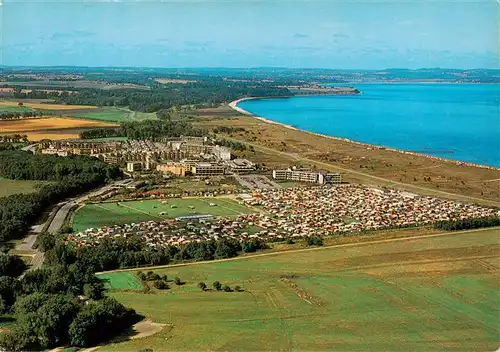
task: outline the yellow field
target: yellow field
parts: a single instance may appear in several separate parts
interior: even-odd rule
[[[36,142],[45,139],[53,140],[72,139],[79,139],[79,133],[75,132],[76,133],[66,133],[45,131],[42,131],[38,132],[23,132],[22,134],[27,136],[28,140],[31,141]]]
[[[97,108],[96,106],[78,105],[51,104],[23,102],[23,105],[34,109],[49,110],[66,110],[87,109],[93,109]],[[0,101],[0,106],[17,106],[19,102],[15,101]]]
[[[8,120],[0,121],[0,134],[8,134],[19,133],[28,134],[25,132],[34,132],[39,133],[43,131],[45,135],[52,130],[70,129],[79,128],[90,128],[99,127],[118,126],[117,124],[97,121],[69,118],[59,118],[52,117],[48,118],[36,118],[30,119]]]

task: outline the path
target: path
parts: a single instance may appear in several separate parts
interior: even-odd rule
[[[443,196],[443,197],[462,200],[462,201],[477,202],[488,204],[492,206],[500,206],[500,202],[492,200],[469,196],[448,192],[410,184],[392,180],[376,176],[324,162],[304,157],[300,157],[299,160],[303,162],[310,163],[338,170],[349,174],[353,174],[367,179],[385,183],[391,186],[395,185],[400,186],[409,191],[412,191],[416,193],[420,193],[424,192],[429,195]],[[232,138],[226,138],[231,140],[241,142],[254,147],[254,149],[259,149],[271,153],[282,155],[291,158],[298,158],[297,154],[285,152],[253,143]]]
[[[99,274],[115,272],[154,270],[166,268],[179,267],[195,265],[199,265],[222,262],[243,260],[261,257],[280,255],[292,253],[308,252],[317,251],[335,248],[340,248],[361,246],[386,243],[397,242],[421,239],[459,235],[463,234],[495,230],[496,228],[500,232],[500,227],[487,228],[459,231],[449,232],[435,234],[411,236],[405,237],[386,239],[360,242],[334,245],[328,246],[279,251],[241,256],[230,258],[205,261],[201,261],[188,263],[172,264],[156,266],[152,266],[126,269],[120,269],[95,273]]]

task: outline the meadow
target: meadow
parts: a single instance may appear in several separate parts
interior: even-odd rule
[[[156,119],[156,114],[154,113],[135,112],[125,108],[109,107],[102,107],[94,110],[78,112],[78,111],[71,113],[72,116],[97,120],[116,122],[121,122],[140,121],[148,119]]]
[[[259,256],[208,263],[190,264],[154,270],[158,274],[172,278],[178,275],[185,284],[181,286],[171,285],[169,290],[151,292],[111,290],[108,294],[157,323],[171,324],[172,328],[146,338],[107,345],[98,351],[133,351],[149,348],[155,351],[282,350],[373,350],[377,351],[390,350],[496,350],[500,342],[500,297],[499,292],[500,264],[498,236],[500,228],[435,237],[398,241],[265,254]],[[231,286],[240,285],[245,292],[221,292],[212,289],[212,282],[217,281]],[[211,290],[204,292],[197,287],[197,282],[205,282]],[[124,276],[120,273],[106,273],[107,278]]]
[[[29,107],[25,106],[17,106],[19,105],[11,106],[6,106],[0,105],[0,113],[7,112],[17,112],[21,113],[25,112],[29,112],[33,111],[33,109]]]
[[[73,225],[74,231],[81,231],[91,228],[121,224],[134,223],[153,220],[161,220],[174,218],[188,215],[205,214],[210,214],[216,216],[236,216],[242,213],[247,213],[252,212],[252,210],[230,199],[224,198],[174,198],[172,199],[117,202],[111,203],[89,204],[85,205],[76,212],[74,218]],[[216,206],[210,206],[210,203],[216,204]],[[189,208],[192,205],[193,209]]]
[[[40,185],[45,183],[42,181],[15,180],[0,178],[0,197],[10,196],[8,195],[23,193],[23,194],[35,192]]]
[[[59,104],[49,103],[35,102],[23,101],[23,107],[28,108],[39,110],[66,110],[89,109],[95,109],[95,106],[79,105],[73,105]],[[0,101],[0,109],[18,107],[18,101]]]
[[[143,287],[139,280],[137,278],[135,274],[130,272],[121,272],[123,273],[100,274],[99,277],[100,279],[104,280],[106,289],[112,289],[125,290],[129,289],[134,290],[142,289]]]

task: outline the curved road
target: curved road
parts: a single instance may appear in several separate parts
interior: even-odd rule
[[[47,232],[53,233],[57,233],[64,224],[66,218],[72,207],[87,200],[88,198],[100,195],[110,190],[126,180],[122,180],[112,184],[104,186],[96,190],[81,196],[72,198],[69,199],[56,205],[54,209],[58,209],[56,213],[49,216],[50,223],[47,228]],[[33,249],[32,247],[38,236],[46,225],[46,223],[38,225],[34,231],[35,233],[26,237],[22,244],[16,245],[16,249],[21,251],[30,252],[33,256],[30,268],[29,270],[34,270],[42,266],[44,259],[44,253],[37,249]]]

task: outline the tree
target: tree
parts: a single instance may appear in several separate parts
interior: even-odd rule
[[[168,287],[167,283],[163,280],[159,279],[161,280],[155,280],[153,284],[153,285],[155,288],[160,290],[167,289]]]
[[[205,283],[204,282],[200,282],[199,281],[198,286],[202,291],[206,291],[207,287]]]
[[[175,277],[174,279],[174,283],[177,285],[182,285],[182,282],[180,278],[179,277]]]
[[[324,242],[323,238],[319,236],[309,236],[304,240],[306,240],[306,244],[309,246],[317,245],[318,246],[323,246]]]
[[[241,287],[238,285],[237,284],[234,288],[235,291],[238,292],[239,292],[243,291]]]
[[[213,287],[218,291],[220,291],[222,287],[222,285],[219,281],[215,281],[213,284]]]
[[[23,106],[23,102],[18,102],[18,106]]]
[[[225,284],[222,288],[223,291],[228,292],[232,292],[232,290],[230,286],[226,285]]]
[[[104,286],[101,281],[96,283],[90,284],[85,284],[83,287],[83,293],[87,298],[97,300],[103,298]]]
[[[17,277],[21,275],[27,268],[26,264],[19,256],[15,255],[11,255],[3,253],[0,253],[0,276],[6,276]]]

